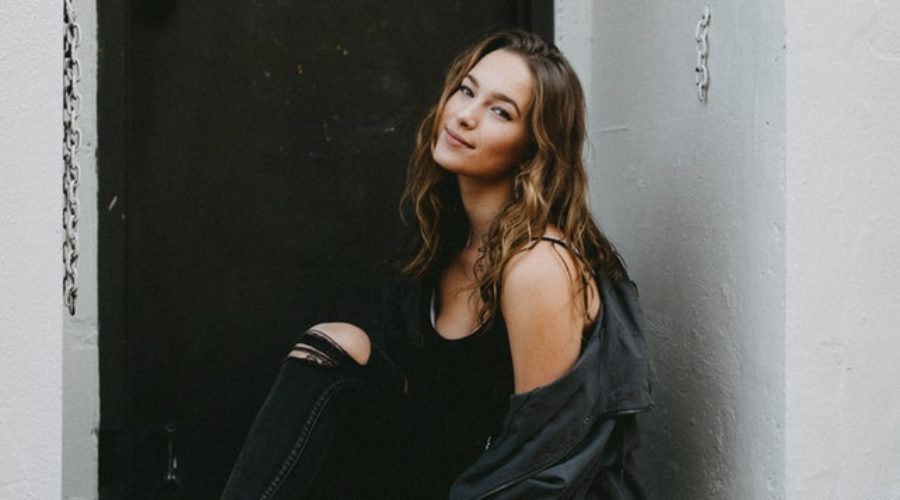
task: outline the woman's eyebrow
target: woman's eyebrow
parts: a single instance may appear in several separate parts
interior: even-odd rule
[[[521,112],[518,106],[514,100],[508,96],[502,93],[495,92],[490,96],[502,101],[507,102],[513,106],[517,114],[521,116]],[[475,77],[470,74],[468,74],[464,77],[470,79],[476,88],[479,87],[479,83]]]

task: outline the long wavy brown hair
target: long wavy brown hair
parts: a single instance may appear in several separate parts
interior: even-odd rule
[[[533,103],[527,115],[530,142],[528,158],[515,168],[514,197],[494,220],[481,246],[482,254],[476,266],[477,285],[483,304],[478,314],[480,326],[488,323],[498,313],[501,282],[504,268],[514,255],[536,244],[535,238],[542,237],[550,224],[556,226],[576,253],[575,266],[581,287],[574,292],[581,295],[585,319],[592,289],[589,285],[594,270],[604,273],[610,279],[618,279],[624,266],[614,247],[595,224],[587,205],[587,173],[582,159],[585,136],[585,101],[580,82],[566,59],[555,46],[534,34],[519,30],[506,30],[489,35],[461,53],[453,62],[446,77],[438,104],[430,109],[418,128],[415,148],[409,163],[407,181],[401,203],[414,228],[415,250],[402,269],[405,274],[418,277],[435,276],[466,244],[469,233],[468,221],[462,209],[456,178],[434,162],[432,152],[438,136],[445,104],[472,68],[488,53],[502,49],[518,55],[527,63],[533,78]]]

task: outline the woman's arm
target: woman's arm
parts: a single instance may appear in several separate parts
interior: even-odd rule
[[[572,258],[566,250],[556,248],[551,242],[541,241],[533,247],[514,256],[505,269],[501,287],[501,309],[507,326],[512,357],[516,392],[521,393],[552,382],[561,376],[573,366],[580,353],[584,316],[578,301],[581,296],[578,278]]]

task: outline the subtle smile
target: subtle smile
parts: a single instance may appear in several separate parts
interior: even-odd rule
[[[471,149],[474,149],[474,146],[468,142],[458,135],[454,133],[448,128],[445,125],[444,129],[447,137],[447,141],[453,146],[459,147],[464,146]]]

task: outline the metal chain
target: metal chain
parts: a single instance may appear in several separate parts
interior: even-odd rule
[[[698,53],[697,57],[696,74],[696,82],[698,93],[698,97],[701,102],[706,102],[707,98],[709,82],[709,73],[707,65],[708,53],[708,32],[711,14],[709,7],[705,7],[701,20],[698,23],[695,32],[695,37]]]
[[[63,146],[64,171],[63,178],[63,227],[64,231],[63,252],[64,275],[63,282],[63,292],[64,302],[70,314],[74,316],[77,294],[76,275],[78,255],[77,226],[79,218],[79,207],[77,193],[80,174],[80,169],[76,155],[81,143],[81,131],[78,127],[78,119],[81,109],[81,96],[77,90],[77,84],[81,78],[81,67],[76,55],[76,49],[80,43],[81,31],[75,17],[74,0],[64,0],[64,58],[63,127],[64,131]]]

